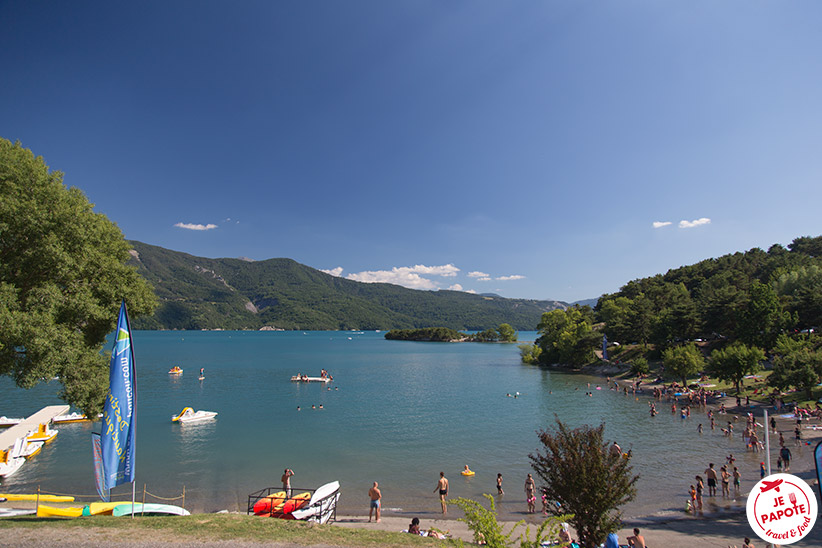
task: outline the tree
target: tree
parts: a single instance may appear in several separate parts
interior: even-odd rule
[[[773,372],[768,379],[769,384],[781,390],[785,390],[792,386],[805,390],[808,399],[812,399],[812,390],[817,385],[822,374],[822,349],[815,349],[809,337],[803,337],[794,339],[782,334],[777,340],[774,350],[775,355]]]
[[[681,379],[683,385],[687,385],[687,377],[695,375],[704,369],[705,361],[701,351],[693,342],[688,344],[666,349],[662,354],[663,360],[663,364],[668,372]]]
[[[736,388],[737,393],[739,393],[741,384],[746,375],[752,374],[761,369],[761,362],[765,360],[765,352],[758,347],[749,347],[741,342],[736,342],[725,348],[716,350],[711,354],[708,364],[708,372],[721,380],[733,382]]]
[[[548,504],[548,511],[555,515],[569,513],[574,515],[569,521],[575,528],[582,546],[592,548],[603,543],[608,533],[615,531],[620,527],[621,521],[620,507],[635,498],[638,476],[633,475],[629,460],[611,450],[609,444],[604,442],[604,423],[596,428],[584,426],[573,430],[556,418],[556,432],[542,430],[537,434],[546,452],[529,455],[531,466],[544,483],[542,487],[548,500],[555,501],[560,505]]]
[[[740,339],[751,345],[756,345],[768,349],[772,348],[779,333],[791,323],[790,314],[783,311],[777,295],[770,285],[754,281],[749,290],[750,300],[742,312],[739,324],[739,331]]]
[[[43,380],[59,377],[63,385],[62,398],[91,416],[101,410],[108,386],[108,356],[103,353],[105,338],[115,327],[120,303],[123,298],[133,316],[151,313],[156,303],[152,288],[127,263],[130,247],[117,227],[103,215],[92,211],[92,206],[80,190],[63,186],[61,172],[50,172],[43,160],[18,144],[0,138],[0,300],[0,374],[11,376],[19,387],[30,388]]]
[[[504,323],[499,325],[497,331],[499,334],[499,340],[503,342],[517,342],[517,332],[510,324]]]
[[[540,356],[540,361],[545,364],[558,363],[570,365],[583,365],[590,362],[593,358],[593,351],[601,338],[599,334],[593,331],[591,327],[592,313],[589,307],[579,307],[575,306],[564,310],[555,310],[543,314],[542,320],[538,326],[540,336],[536,342],[542,349]]]

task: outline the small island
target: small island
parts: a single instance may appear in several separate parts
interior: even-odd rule
[[[386,340],[396,340],[426,342],[517,342],[517,332],[508,324],[503,323],[497,329],[491,328],[473,334],[469,334],[445,327],[435,327],[412,329],[396,329],[388,331],[385,335]]]

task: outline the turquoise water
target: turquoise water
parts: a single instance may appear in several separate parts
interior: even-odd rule
[[[708,462],[723,463],[728,452],[736,453],[746,487],[754,484],[757,460],[745,452],[740,438],[731,441],[709,430],[701,412],[682,422],[662,405],[660,416],[650,418],[646,401],[607,389],[601,379],[521,365],[517,345],[425,343],[386,341],[380,332],[137,332],[133,333],[137,370],[137,487],[168,498],[186,490],[186,506],[194,511],[245,510],[248,493],[277,484],[284,468],[294,468],[293,486],[314,488],[333,479],[342,482],[342,511],[367,512],[367,491],[373,481],[381,483],[385,512],[439,513],[439,503],[433,492],[440,470],[451,480],[451,496],[481,497],[481,493],[495,493],[496,473],[503,473],[506,493],[500,512],[515,517],[525,509],[523,483],[530,469],[528,454],[538,450],[537,430],[553,426],[555,414],[572,425],[606,423],[606,436],[633,450],[635,470],[640,473],[640,495],[625,515],[639,515],[659,505],[679,511],[694,474],[703,472]],[[2,490],[31,493],[38,485],[50,492],[94,494],[90,432],[100,424],[61,425],[58,439],[3,484]],[[25,416],[59,400],[56,380],[23,392],[6,378],[0,379],[0,415]],[[214,422],[185,425],[170,422],[171,416],[188,406],[220,413]],[[317,376],[323,367],[335,377],[330,385],[290,383],[290,376],[301,373]],[[466,479],[458,473],[466,463],[477,475]],[[173,364],[185,369],[179,378],[166,374]],[[706,434],[698,437],[695,424],[705,422]],[[199,368],[205,367],[206,380],[197,381]],[[533,339],[534,333],[520,333],[520,340]]]

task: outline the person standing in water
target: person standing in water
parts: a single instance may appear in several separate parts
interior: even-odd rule
[[[504,493],[502,486],[502,480],[503,482],[502,474],[498,473],[496,481],[497,491],[498,491],[498,495],[502,496]]]
[[[449,483],[447,479],[444,475],[444,472],[440,472],[440,477],[438,481],[437,486],[434,491],[435,493],[439,490],[439,494],[441,503],[442,513],[446,515],[447,511],[446,496],[448,495]]]

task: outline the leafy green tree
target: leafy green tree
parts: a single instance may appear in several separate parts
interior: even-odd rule
[[[592,361],[594,349],[600,341],[600,335],[592,330],[591,324],[592,316],[590,307],[574,307],[563,310],[556,310],[544,313],[538,328],[540,335],[536,342],[542,349],[540,356],[541,363],[559,363],[569,365],[583,365]]]
[[[611,341],[618,341],[625,343],[632,339],[638,340],[633,334],[630,323],[630,312],[634,303],[630,298],[623,296],[610,296],[607,298],[603,297],[599,303],[598,317],[600,321],[605,323],[604,331]]]
[[[519,346],[521,359],[524,364],[536,365],[540,363],[540,357],[542,350],[540,346],[535,344],[521,344]]]
[[[638,340],[646,348],[650,339],[655,319],[655,315],[653,303],[644,293],[640,293],[633,301],[629,316],[629,324],[633,333]]]
[[[673,375],[681,380],[683,385],[687,385],[687,377],[694,376],[705,368],[705,360],[701,351],[693,342],[688,344],[666,349],[662,355],[664,368]]]
[[[117,226],[101,214],[92,212],[92,206],[80,190],[63,186],[61,172],[50,172],[43,160],[18,144],[0,138],[0,294],[0,374],[11,376],[19,387],[30,388],[43,380],[59,377],[63,385],[61,397],[90,415],[100,411],[107,391],[109,358],[103,351],[106,336],[115,328],[120,302],[124,299],[132,316],[151,313],[156,303],[151,286],[127,263],[130,248]]]
[[[781,390],[786,390],[792,386],[805,391],[808,399],[812,399],[812,390],[819,382],[822,375],[822,349],[815,349],[811,339],[807,337],[792,338],[783,334],[778,337],[774,350],[773,371],[768,380],[769,384]]]
[[[797,314],[797,328],[805,329],[822,325],[822,266],[812,264],[778,272],[774,276],[773,287],[777,294],[785,300],[786,309]]]
[[[504,323],[499,325],[497,331],[499,334],[499,340],[503,342],[516,342],[518,337],[515,329],[509,324]]]
[[[707,372],[723,381],[733,382],[738,394],[745,375],[753,374],[761,369],[761,362],[765,360],[765,352],[758,347],[750,347],[738,341],[722,349],[715,350],[710,357]]]
[[[631,365],[631,373],[635,375],[644,375],[649,373],[649,367],[648,360],[644,357],[640,356],[632,360]]]
[[[548,511],[555,515],[566,512],[574,515],[569,521],[575,528],[582,546],[588,548],[598,546],[604,542],[608,533],[618,530],[622,522],[619,508],[635,498],[638,476],[633,475],[630,460],[610,450],[609,444],[604,441],[604,423],[595,428],[588,426],[572,429],[558,419],[555,432],[543,430],[538,433],[544,451],[529,455],[532,467],[543,483],[542,487],[548,499],[559,503],[559,507],[549,503]]]
[[[749,344],[759,346],[768,349],[772,348],[779,333],[791,324],[791,315],[783,311],[777,295],[769,285],[754,281],[749,290],[750,300],[741,315],[739,326],[740,339]]]

